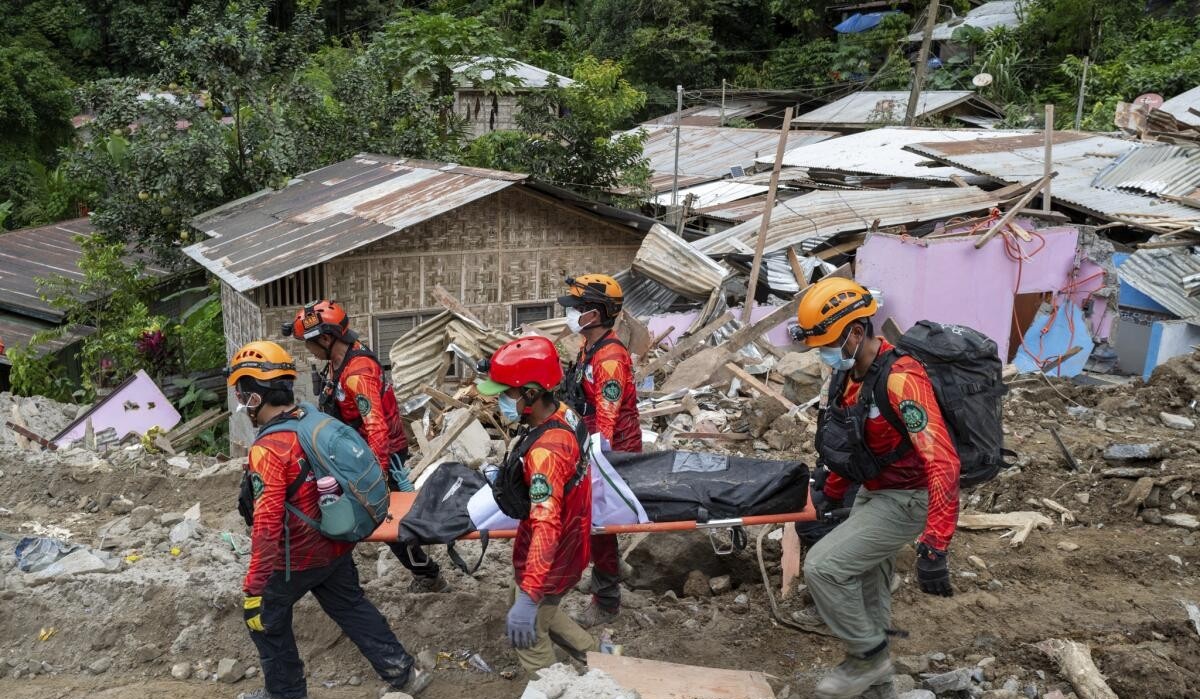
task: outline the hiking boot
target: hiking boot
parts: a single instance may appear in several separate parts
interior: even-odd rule
[[[434,577],[414,577],[408,588],[409,593],[445,593],[450,592],[451,588],[447,580],[440,573]]]
[[[593,600],[585,610],[581,613],[572,617],[577,624],[586,629],[612,622],[618,617],[619,610],[607,610],[602,607]]]
[[[893,680],[889,677],[886,681],[873,685],[865,692],[861,695],[861,699],[898,699],[898,695],[894,685]]]
[[[250,692],[242,692],[237,695],[237,699],[285,699],[278,695],[270,694],[264,687]],[[307,699],[307,695],[299,698],[300,699]]]
[[[827,636],[834,637],[834,633],[823,620],[815,606],[810,606],[802,610],[791,613],[791,619],[806,632]]]
[[[433,673],[428,671],[422,670],[414,666],[407,682],[402,687],[396,688],[400,691],[414,697],[426,689],[433,682]]]
[[[816,699],[857,699],[877,685],[892,678],[893,669],[888,650],[884,648],[866,658],[850,655],[819,682],[816,688]]]

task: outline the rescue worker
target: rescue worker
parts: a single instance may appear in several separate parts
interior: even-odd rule
[[[804,568],[806,583],[822,619],[847,648],[846,659],[818,683],[815,695],[821,699],[847,699],[890,686],[893,671],[889,652],[891,585],[895,555],[905,546],[916,541],[918,582],[925,593],[948,596],[952,594],[946,554],[957,523],[959,459],[926,371],[917,359],[899,354],[887,376],[882,375],[894,347],[875,335],[871,319],[879,305],[870,291],[850,280],[829,277],[816,283],[800,301],[794,338],[820,351],[821,360],[834,370],[827,406],[820,417],[816,445],[821,464],[831,469],[822,494],[831,501],[840,500],[853,482],[862,483],[848,519],[829,532],[808,551]],[[875,401],[876,390],[885,388],[888,402],[904,428],[902,433],[882,414]]]
[[[344,308],[335,302],[320,300],[309,304],[299,310],[291,324],[284,324],[283,336],[303,340],[308,351],[316,359],[327,362],[319,378],[318,408],[354,427],[370,446],[387,478],[391,491],[413,491],[405,464],[408,454],[407,438],[404,431],[394,390],[385,380],[382,366],[375,355],[361,343],[356,333],[348,328],[349,320]],[[451,587],[441,574],[439,565],[420,548],[393,542],[388,545],[395,556],[414,576],[408,590],[415,593],[448,592]]]
[[[552,643],[562,647],[575,658],[585,662],[587,652],[597,649],[595,640],[559,608],[562,598],[578,583],[589,560],[589,536],[591,528],[591,486],[587,462],[582,451],[587,436],[578,416],[554,395],[564,376],[553,343],[545,337],[527,336],[506,343],[494,352],[487,367],[487,379],[477,384],[480,394],[498,397],[500,412],[507,423],[520,423],[521,428],[493,488],[502,509],[520,520],[513,551],[515,582],[505,628],[522,666],[530,675],[557,662]]]
[[[590,434],[602,434],[614,451],[642,452],[642,442],[632,361],[629,352],[612,330],[623,305],[623,293],[618,281],[600,273],[565,279],[569,292],[557,299],[565,309],[568,327],[584,339],[578,357],[569,369],[565,394],[567,403],[582,416]],[[593,568],[591,582],[592,601],[575,620],[585,628],[608,623],[619,614],[621,595],[621,574],[617,535],[592,535],[591,544]]]
[[[250,566],[243,582],[245,623],[259,654],[265,689],[242,695],[247,699],[296,698],[307,697],[304,669],[292,630],[293,605],[311,591],[326,614],[336,622],[388,685],[412,695],[426,688],[433,676],[416,668],[413,660],[392,632],[383,616],[365,597],[352,556],[353,543],[328,539],[284,507],[288,503],[310,518],[319,518],[318,493],[314,475],[301,479],[301,460],[305,456],[295,432],[281,431],[259,437],[250,449],[246,477],[250,502],[243,513],[252,519]],[[228,385],[234,389],[238,407],[258,430],[299,416],[293,390],[297,374],[293,358],[274,342],[258,341],[247,344],[234,354],[228,370]]]

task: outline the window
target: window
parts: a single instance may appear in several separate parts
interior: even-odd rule
[[[549,319],[554,316],[554,304],[550,303],[545,304],[527,305],[517,305],[512,307],[512,314],[513,328],[518,329],[525,324]]]
[[[401,337],[420,324],[438,315],[440,311],[429,311],[376,317],[373,348],[382,364],[386,367],[390,367],[390,351],[393,344]]]
[[[267,284],[257,290],[257,305],[266,308],[298,308],[312,301],[326,298],[326,291],[323,282],[323,270],[321,265],[316,265]]]

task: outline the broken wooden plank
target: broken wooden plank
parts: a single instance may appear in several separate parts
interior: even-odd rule
[[[432,294],[435,300],[446,309],[482,327],[487,327],[483,322],[472,313],[455,297],[451,294],[442,285],[438,284],[433,287]]]
[[[24,426],[10,420],[6,420],[5,424],[20,436],[38,444],[43,448],[52,451],[57,450],[57,445]]]
[[[794,411],[797,406],[777,391],[756,378],[740,366],[732,362],[725,363],[725,368],[746,384],[761,394],[774,400],[782,406],[788,411]]]
[[[961,176],[956,174],[949,177],[950,181],[958,187],[963,188],[968,188],[972,186],[964,180]]]
[[[794,581],[801,575],[801,542],[794,526],[787,525],[783,527],[781,566],[781,598],[786,599],[790,596]]]
[[[411,468],[409,475],[410,482],[415,483],[422,472],[428,468],[450,445],[466,428],[470,423],[476,420],[474,413],[469,411],[461,413],[459,419],[440,435],[431,442],[431,449],[428,454],[423,454]]]
[[[1072,511],[1059,503],[1049,498],[1041,498],[1041,504],[1057,513],[1061,515],[1061,523],[1065,525],[1076,523],[1076,518]]]
[[[676,414],[687,411],[687,407],[682,403],[673,403],[652,408],[645,411],[639,411],[639,418],[647,419]]]
[[[588,669],[598,669],[610,675],[619,685],[636,691],[644,699],[774,699],[775,695],[762,672],[698,667],[631,657],[589,652],[587,658]]]
[[[734,432],[730,433],[692,432],[681,432],[675,434],[675,437],[683,439],[709,440],[722,441],[748,441],[754,439],[753,435],[746,433],[738,433]]]
[[[793,106],[788,106],[785,111],[783,126],[780,131],[777,148],[769,181],[766,201],[760,219],[760,224],[756,242],[756,246],[747,287],[746,297],[741,320],[745,325],[750,323],[754,300],[759,279],[768,231],[775,202],[781,168],[793,114]]]
[[[639,370],[635,377],[635,383],[640,383],[645,377],[650,375],[687,351],[706,340],[716,331],[734,319],[733,311],[727,311],[718,318],[705,326],[695,333],[678,341],[672,348]]]
[[[794,248],[790,246],[786,248],[787,258],[795,280],[801,289],[808,285],[807,278],[804,273],[803,267]]]
[[[1035,183],[1033,187],[1012,207],[975,242],[974,247],[979,250],[988,242],[1014,218],[1019,210],[1025,208],[1034,197],[1046,187],[1053,178],[1057,176],[1058,172],[1050,172]]]
[[[1039,512],[1023,511],[1015,512],[987,514],[960,514],[958,525],[960,529],[974,530],[1009,529],[1014,532],[1011,543],[1011,547],[1018,547],[1025,541],[1035,528],[1050,528],[1054,521]]]
[[[1092,659],[1090,649],[1087,645],[1064,639],[1048,639],[1035,645],[1040,650],[1057,663],[1062,673],[1074,687],[1080,699],[1118,699],[1118,695],[1110,688]]]

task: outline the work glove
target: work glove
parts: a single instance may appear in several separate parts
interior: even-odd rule
[[[924,593],[948,597],[953,596],[948,567],[947,553],[932,548],[921,542],[917,548],[917,559],[916,563],[918,582]]]
[[[244,598],[243,607],[244,620],[247,627],[254,632],[264,632],[265,629],[263,625],[261,616],[262,596],[248,596]]]
[[[515,648],[524,649],[532,647],[537,641],[536,625],[537,605],[523,590],[518,589],[516,598],[507,616],[507,634],[510,641]]]

